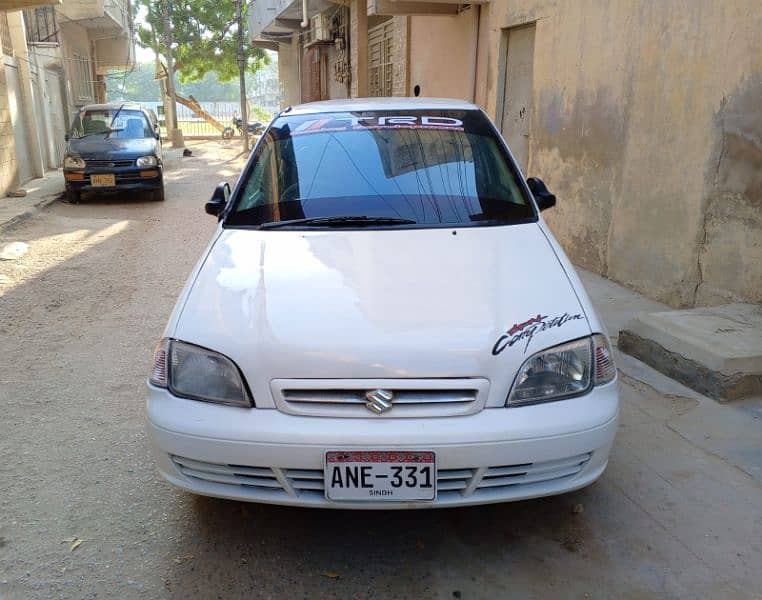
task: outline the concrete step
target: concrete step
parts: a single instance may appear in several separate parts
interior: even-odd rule
[[[631,320],[619,333],[618,346],[622,351],[635,357],[690,388],[721,402],[762,395],[762,306],[737,303],[713,307],[644,313]]]

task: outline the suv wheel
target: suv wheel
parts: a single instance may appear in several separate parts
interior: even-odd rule
[[[66,188],[65,195],[66,202],[73,204],[79,204],[81,197],[81,193],[79,190],[67,189]]]

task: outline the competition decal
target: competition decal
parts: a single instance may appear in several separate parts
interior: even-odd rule
[[[526,353],[529,345],[536,334],[555,328],[560,328],[572,321],[584,319],[581,314],[572,314],[566,313],[550,318],[546,315],[539,314],[522,322],[513,324],[497,341],[493,347],[492,352],[493,357],[499,355],[505,348],[513,346],[520,341],[526,340],[523,352]]]

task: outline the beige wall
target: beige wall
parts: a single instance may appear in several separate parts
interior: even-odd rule
[[[70,121],[79,106],[95,102],[95,88],[94,83],[95,77],[92,60],[93,59],[91,45],[87,29],[75,23],[69,22],[59,23],[60,31],[61,50],[66,74],[67,97],[70,104],[67,117]],[[79,68],[75,56],[85,57],[89,61],[85,68]]]
[[[30,159],[27,169],[33,178],[42,177],[45,171],[45,166],[43,158],[38,129],[41,125],[33,99],[32,76],[30,66],[30,57],[26,41],[26,32],[23,17],[21,11],[8,12],[9,29],[15,54],[17,58],[17,67],[19,75],[21,96],[19,109],[21,121],[24,125],[23,135],[25,135]]]
[[[350,0],[350,30],[349,35],[351,72],[350,91],[350,97],[368,97],[368,29],[367,0]]]
[[[543,178],[559,197],[558,207],[546,214],[552,229],[575,262],[675,306],[719,303],[735,299],[762,302],[762,126],[760,108],[762,93],[762,18],[758,0],[672,0],[666,3],[649,0],[495,0],[483,8],[481,44],[488,47],[484,101],[492,117],[500,110],[500,72],[504,58],[504,28],[536,21],[533,99],[528,173]]]
[[[8,192],[15,188],[17,172],[15,144],[8,101],[8,93],[4,66],[0,65],[0,101],[0,202],[2,202]],[[0,61],[2,61],[3,55],[0,51]]]
[[[66,0],[55,8],[65,19],[59,19],[59,23],[63,20],[75,20],[87,18],[93,18],[102,16],[104,12],[104,0]]]
[[[300,54],[297,34],[292,37],[292,43],[279,42],[278,67],[281,104],[281,108],[293,105],[299,104],[301,100],[301,86],[299,76],[299,58]]]
[[[456,16],[410,16],[410,62],[409,69],[410,73],[408,95],[413,95],[414,85],[421,85],[421,96],[451,98],[473,101],[476,69],[477,34],[479,7],[475,5]]]

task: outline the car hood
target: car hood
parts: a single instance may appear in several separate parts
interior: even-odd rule
[[[97,134],[78,139],[71,139],[68,144],[68,153],[86,158],[106,160],[120,158],[125,159],[154,154],[156,149],[156,140],[151,138],[129,139],[106,138],[102,134]]]
[[[261,231],[224,229],[212,246],[167,335],[224,353],[239,365],[256,397],[267,393],[271,379],[308,378],[487,378],[503,400],[520,366],[533,352],[592,333],[586,315],[564,269],[538,224],[533,223],[514,226],[402,230]]]

